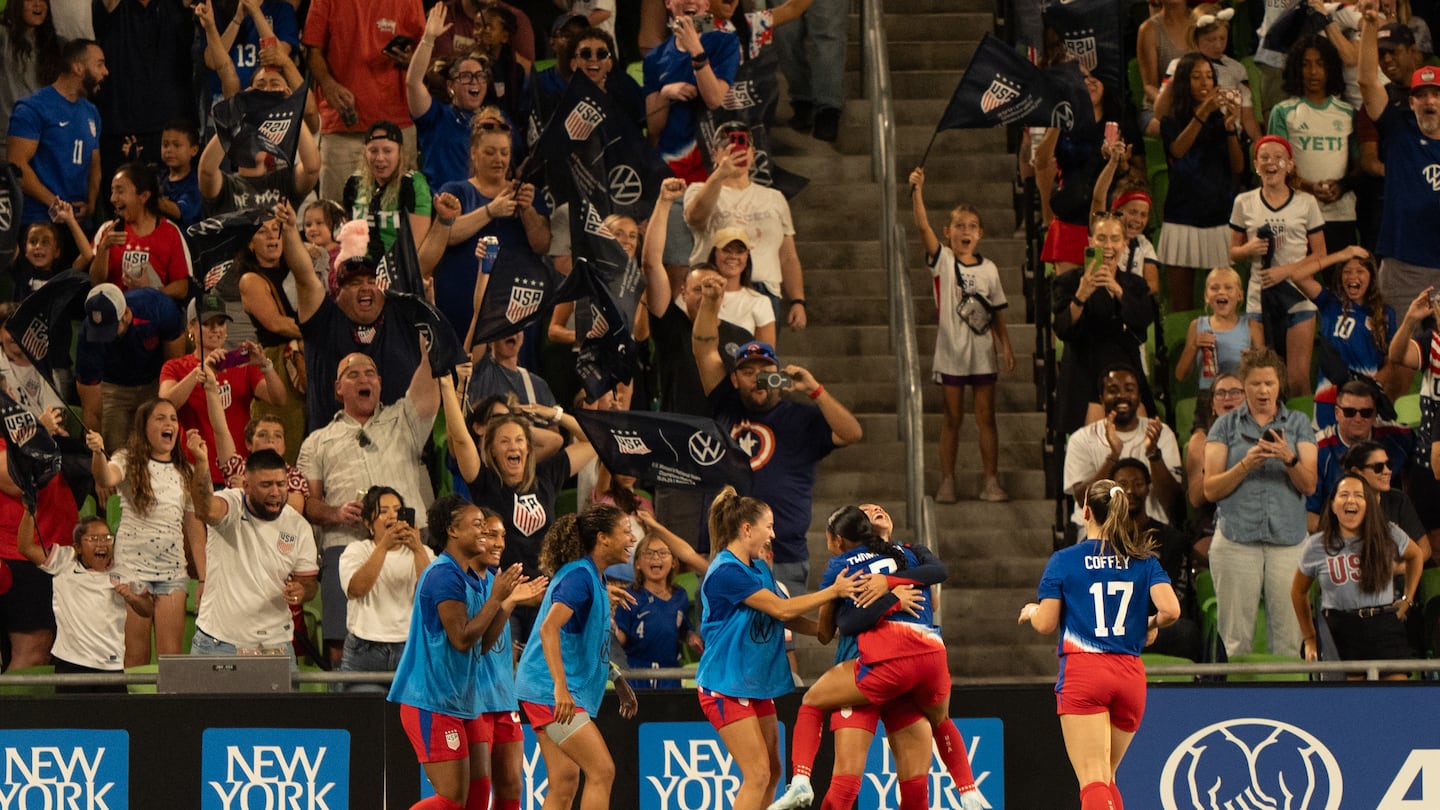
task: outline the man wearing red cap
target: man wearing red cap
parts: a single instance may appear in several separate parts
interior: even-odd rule
[[[1380,273],[1381,290],[1386,300],[1402,308],[1428,286],[1440,285],[1440,232],[1434,225],[1440,218],[1440,69],[1422,66],[1410,76],[1409,115],[1388,105],[1388,97],[1378,71],[1378,13],[1375,0],[1364,0],[1359,75],[1365,110],[1374,121],[1382,139],[1380,154],[1385,166],[1384,214],[1374,252],[1383,257]]]

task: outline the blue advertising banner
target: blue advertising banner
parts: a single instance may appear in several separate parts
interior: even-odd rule
[[[3,780],[0,784],[0,808],[7,810],[51,810],[55,808],[78,808],[82,810],[129,810],[129,733],[121,730],[57,729],[0,730],[0,750],[3,754]]]
[[[1285,808],[1289,810],[1348,810],[1353,807],[1380,810],[1422,810],[1440,807],[1440,725],[1417,719],[1440,717],[1440,690],[1358,685],[1318,690],[1312,687],[1232,688],[1220,689],[1150,688],[1145,717],[1118,774],[1127,805],[1174,810],[1202,808]]]
[[[966,751],[985,807],[995,810],[1005,810],[1003,721],[999,718],[954,718],[966,745]],[[883,728],[871,742],[858,806],[878,810],[896,810],[900,807],[899,780],[894,757]],[[929,776],[930,807],[934,810],[945,810],[961,807],[958,791],[938,753],[932,748]]]
[[[211,728],[204,730],[202,737],[201,772],[202,810],[273,810],[278,807],[298,810],[345,810],[350,807],[350,732],[341,729],[293,728]]]
[[[732,806],[734,794],[741,781],[741,774],[715,728],[709,722],[662,722],[640,724],[638,746],[640,810],[727,810]],[[781,762],[786,762],[785,743],[788,738],[785,724],[781,723],[778,730]],[[785,779],[776,790],[783,790]]]

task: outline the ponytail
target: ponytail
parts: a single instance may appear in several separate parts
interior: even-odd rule
[[[739,495],[733,486],[726,485],[720,492],[711,504],[708,515],[708,526],[712,542],[723,547],[739,537],[742,526],[746,524],[756,524],[770,509],[764,502],[752,497]]]
[[[599,534],[612,531],[621,520],[628,520],[627,516],[616,507],[608,504],[595,504],[579,514],[565,515],[557,518],[543,540],[540,555],[539,566],[546,575],[553,577],[561,567],[592,552],[597,542]]]
[[[1142,532],[1129,515],[1129,500],[1123,488],[1111,479],[1103,479],[1092,484],[1086,495],[1085,504],[1090,510],[1094,522],[1100,526],[1100,541],[1102,546],[1109,545],[1120,555],[1137,560],[1144,559],[1155,555],[1155,543],[1150,530]]]
[[[850,505],[837,510],[827,519],[826,531],[848,543],[864,546],[868,550],[878,556],[884,556],[895,560],[899,569],[908,568],[908,560],[900,547],[875,534],[869,517],[856,506]]]

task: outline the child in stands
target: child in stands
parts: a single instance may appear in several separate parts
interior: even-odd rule
[[[1239,369],[1242,351],[1249,348],[1259,348],[1264,345],[1262,329],[1258,321],[1242,317],[1240,313],[1243,292],[1239,274],[1230,267],[1219,267],[1211,270],[1206,279],[1205,307],[1208,314],[1196,318],[1189,326],[1184,347],[1176,363],[1175,375],[1177,380],[1185,381],[1196,368],[1198,354],[1199,388],[1202,396],[1207,396],[1216,378],[1222,374],[1233,374]]]
[[[924,170],[917,167],[910,176],[914,218],[934,280],[939,317],[939,328],[932,371],[934,381],[944,386],[945,415],[940,438],[941,482],[935,499],[941,503],[954,503],[957,499],[953,477],[957,458],[960,427],[962,423],[964,387],[972,387],[984,481],[978,497],[987,501],[1005,501],[1009,497],[998,481],[998,441],[994,405],[998,366],[997,357],[1002,357],[1006,371],[1014,371],[1015,362],[1003,312],[1007,302],[996,266],[976,251],[984,232],[979,213],[972,206],[960,205],[951,210],[943,232],[948,244],[942,245],[930,225],[923,199]]]
[[[1125,247],[1117,264],[1119,271],[1142,275],[1152,296],[1159,292],[1159,261],[1152,243],[1145,232],[1149,222],[1152,202],[1144,183],[1126,178],[1116,185],[1114,197],[1110,200],[1110,189],[1118,167],[1129,162],[1132,148],[1121,140],[1113,143],[1102,143],[1101,150],[1108,162],[1097,178],[1092,197],[1092,216],[1108,210],[1120,216],[1125,232]]]

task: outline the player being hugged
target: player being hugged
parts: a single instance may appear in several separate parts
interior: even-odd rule
[[[769,506],[757,499],[740,495],[727,485],[712,503],[708,517],[710,536],[725,547],[711,561],[701,586],[703,652],[696,675],[700,705],[741,771],[742,781],[733,798],[732,810],[761,810],[773,795],[781,773],[774,699],[793,690],[794,684],[785,652],[784,629],[788,625],[798,632],[815,633],[815,622],[804,615],[835,598],[851,595],[859,577],[844,573],[824,590],[789,598],[781,596],[770,567],[760,557],[774,537],[774,518]]]
[[[836,555],[828,566],[821,584],[843,575],[862,575],[863,586],[853,599],[843,599],[834,605],[833,622],[829,604],[821,610],[822,637],[837,628],[843,637],[837,663],[807,690],[796,720],[792,750],[793,779],[786,793],[767,810],[789,810],[810,805],[814,795],[808,777],[820,743],[825,713],[850,708],[852,718],[869,714],[868,728],[873,733],[875,715],[884,712],[888,730],[905,728],[906,732],[895,739],[897,765],[918,759],[923,765],[905,769],[899,784],[901,810],[925,810],[928,806],[930,733],[959,791],[963,810],[983,808],[961,736],[948,712],[951,687],[947,654],[931,608],[929,586],[942,583],[947,577],[945,565],[926,548],[894,545],[879,533],[864,509],[847,505],[827,520],[827,539]],[[852,808],[861,786],[853,768],[837,769],[822,808]],[[920,732],[921,754],[917,757],[907,755],[916,731]],[[842,736],[837,734],[837,762],[844,752]],[[846,721],[835,726],[837,730],[856,726]],[[910,728],[920,719],[928,721],[921,729]]]
[[[1143,647],[1154,641],[1157,630],[1176,621],[1180,612],[1178,600],[1155,554],[1153,540],[1130,520],[1126,492],[1111,479],[1094,482],[1086,494],[1083,517],[1087,540],[1055,553],[1048,562],[1039,587],[1039,602],[1024,605],[1018,621],[1029,622],[1039,633],[1049,633],[1064,624],[1059,648],[1060,668],[1056,686],[1057,706],[1066,747],[1080,785],[1081,810],[1107,810],[1124,806],[1114,776],[1143,716],[1146,693],[1145,671],[1139,657]]]
[[[611,565],[629,562],[634,542],[629,516],[615,506],[599,504],[577,515],[558,518],[544,539],[539,566],[551,574],[551,583],[538,610],[538,618],[516,670],[517,697],[536,734],[548,773],[547,807],[572,807],[583,770],[585,783],[580,810],[608,809],[616,769],[604,738],[592,721],[601,704],[610,675],[609,649],[612,614],[615,601],[635,602],[622,586],[607,587],[601,572]],[[633,718],[638,708],[634,692],[617,671],[615,681],[621,717]]]

